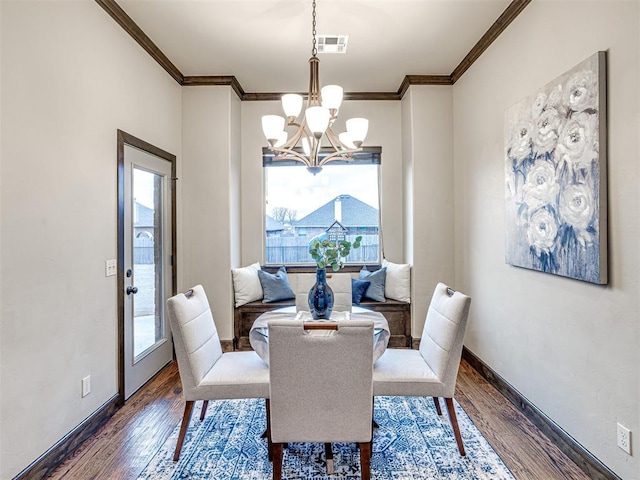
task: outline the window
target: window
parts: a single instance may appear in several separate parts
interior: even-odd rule
[[[300,162],[273,161],[271,153],[267,149],[263,156],[265,187],[265,207],[266,217],[265,226],[266,264],[307,264],[314,263],[308,252],[309,242],[321,234],[330,239],[343,239],[353,242],[358,234],[362,236],[361,247],[352,251],[346,259],[346,263],[379,263],[379,188],[380,148],[368,148],[354,155],[354,162],[328,162],[317,175],[311,174]]]

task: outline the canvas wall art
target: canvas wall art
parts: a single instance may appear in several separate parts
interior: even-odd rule
[[[505,111],[506,227],[506,263],[513,265],[599,284],[607,284],[606,101],[606,52],[598,52],[528,97]]]

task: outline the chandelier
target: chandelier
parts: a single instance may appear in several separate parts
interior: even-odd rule
[[[296,122],[302,110],[303,96],[296,94],[286,94],[281,97],[282,105],[286,118],[275,115],[266,115],[262,117],[262,128],[270,149],[275,155],[274,160],[292,160],[304,163],[310,173],[317,174],[327,162],[338,160],[353,161],[352,153],[360,151],[368,130],[368,120],[364,118],[352,118],[346,121],[346,131],[337,135],[333,132],[332,127],[337,117],[343,97],[343,88],[337,85],[328,85],[319,90],[319,61],[317,57],[316,34],[316,2],[313,0],[312,27],[312,55],[309,60],[310,76],[306,108],[301,123]],[[329,152],[320,156],[322,137],[326,137],[325,147],[329,147]],[[295,133],[289,138],[284,124],[295,129]]]

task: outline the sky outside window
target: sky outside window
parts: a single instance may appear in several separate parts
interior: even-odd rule
[[[269,167],[265,169],[265,198],[267,215],[271,215],[274,207],[284,207],[297,211],[296,219],[300,219],[340,195],[348,194],[378,209],[378,165],[360,165],[328,164],[317,175],[313,175],[302,166],[281,166]]]

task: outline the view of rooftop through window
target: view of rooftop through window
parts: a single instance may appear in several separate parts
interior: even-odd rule
[[[332,238],[354,241],[356,236],[362,235],[361,248],[352,251],[346,259],[346,263],[377,263],[379,259],[379,164],[334,164],[330,163],[324,166],[320,173],[313,175],[303,166],[287,166],[273,165],[265,167],[265,206],[266,264],[300,264],[313,262],[308,252],[309,243],[313,238],[326,233]]]

